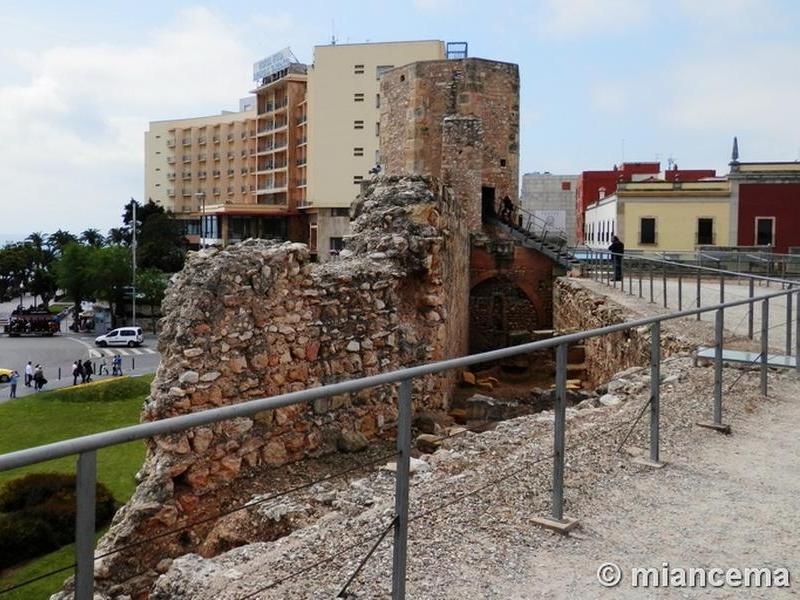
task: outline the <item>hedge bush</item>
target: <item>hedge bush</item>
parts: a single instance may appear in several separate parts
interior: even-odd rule
[[[0,514],[0,537],[0,569],[33,557],[42,555],[74,541],[76,510],[75,475],[52,473],[30,474],[9,482],[0,490]],[[100,529],[109,523],[117,507],[112,493],[99,481],[96,485],[96,527]]]

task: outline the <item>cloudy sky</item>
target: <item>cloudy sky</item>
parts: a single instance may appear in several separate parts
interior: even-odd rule
[[[797,160],[800,154],[800,3],[795,0],[529,0],[525,1],[483,0],[308,1],[293,3],[224,1],[203,3],[141,0],[135,3],[41,0],[0,5],[0,234],[23,236],[34,230],[108,228],[116,225],[125,199],[143,196],[143,137],[148,121],[213,113],[232,108],[251,87],[252,62],[288,45],[302,61],[311,62],[313,45],[329,43],[333,32],[341,43],[411,39],[468,41],[471,55],[519,63],[522,81],[522,171],[574,172],[607,168],[616,162],[675,158],[681,167],[726,169],[732,135],[739,135],[742,160]]]

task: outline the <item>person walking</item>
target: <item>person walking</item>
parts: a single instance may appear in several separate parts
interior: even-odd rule
[[[105,375],[109,375],[109,369],[108,371],[107,361],[105,357],[102,357],[102,358],[97,371],[98,376],[102,376],[104,371],[105,371]]]
[[[115,375],[120,376],[122,375],[122,360],[120,355],[115,355],[113,359],[113,365],[114,363],[113,370]]]
[[[91,378],[93,373],[93,367],[90,358],[83,362],[83,366],[85,377],[85,383],[91,382]]]
[[[19,374],[15,369],[10,376],[10,398],[17,398],[16,390],[17,392],[17,386],[19,378]]]
[[[79,375],[79,371],[78,367],[79,361],[74,361],[72,364],[73,386],[77,384],[77,380]]]
[[[77,363],[77,367],[78,373],[81,379],[81,384],[85,383],[86,379],[86,374],[84,368],[83,363],[80,358],[76,361]]]
[[[512,201],[508,195],[503,198],[502,202],[500,214],[500,219],[508,224],[513,226],[513,221],[514,205]]]
[[[34,382],[34,388],[36,392],[40,392],[44,386],[47,382],[44,376],[42,366],[37,364],[34,370],[33,380]]]
[[[613,236],[611,245],[607,249],[612,253],[612,257],[614,269],[614,281],[622,281],[623,278],[622,273],[622,266],[624,250],[624,245],[617,236]]]
[[[31,383],[33,378],[33,369],[32,362],[28,361],[25,367],[25,387],[31,387]]]

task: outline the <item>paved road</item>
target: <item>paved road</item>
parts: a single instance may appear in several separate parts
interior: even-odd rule
[[[72,384],[71,367],[73,361],[91,359],[97,366],[105,356],[110,370],[111,357],[116,354],[122,356],[124,373],[144,374],[154,372],[160,361],[160,355],[155,348],[155,336],[146,336],[144,346],[137,348],[98,348],[94,346],[94,338],[86,335],[69,333],[50,338],[44,337],[29,337],[11,338],[0,334],[0,367],[16,369],[23,375],[25,363],[29,360],[34,364],[42,364],[48,384],[45,389],[52,389]],[[0,384],[0,402],[6,400],[9,392],[7,384]],[[18,388],[18,396],[23,396],[33,391],[21,385]],[[61,376],[59,380],[59,368]]]

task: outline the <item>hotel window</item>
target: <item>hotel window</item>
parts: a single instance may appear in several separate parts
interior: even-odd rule
[[[696,243],[699,245],[714,245],[715,243],[713,229],[713,218],[704,218],[702,217],[697,219],[697,232]]]
[[[364,148],[362,147],[354,147],[353,151],[353,155],[356,156],[364,156]]]
[[[653,217],[642,217],[640,221],[639,244],[656,244],[657,237],[656,230],[656,219]]]
[[[394,68],[394,65],[380,65],[376,67],[376,79],[379,80],[384,73],[389,70]]]
[[[364,129],[364,121],[362,120],[354,120],[354,129]]]
[[[380,122],[376,122],[375,125],[375,133],[376,137],[379,137],[380,135]]]
[[[353,175],[353,183],[356,184],[360,184],[363,180],[363,176],[359,175],[355,175],[354,177]]]
[[[376,108],[380,108],[380,94],[376,94]]]
[[[775,217],[756,217],[755,222],[755,244],[761,246],[770,246],[774,245]]]
[[[329,248],[331,252],[337,254],[344,249],[344,241],[342,237],[329,237]]]
[[[354,74],[363,74],[364,72],[364,65],[362,64],[357,64],[355,65],[354,66]]]
[[[364,102],[365,97],[364,93],[354,93],[354,102]]]

